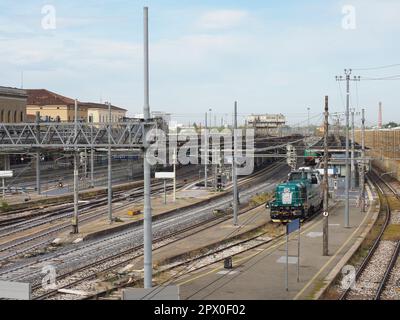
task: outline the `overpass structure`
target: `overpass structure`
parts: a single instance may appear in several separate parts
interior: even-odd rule
[[[111,147],[112,149],[125,148],[134,148],[139,149],[143,147],[144,126],[148,130],[156,128],[157,124],[155,121],[145,122],[140,119],[127,122],[111,123],[62,122],[26,123],[14,123],[10,124],[4,123],[0,123],[0,153],[16,153],[43,150],[60,149],[69,150],[87,148],[106,148]]]

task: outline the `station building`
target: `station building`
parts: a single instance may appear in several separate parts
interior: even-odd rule
[[[17,123],[24,122],[26,119],[27,94],[25,90],[15,88],[7,87],[0,86],[0,123]]]
[[[255,135],[258,136],[279,135],[280,131],[286,122],[286,117],[282,114],[253,114],[246,117],[247,127],[253,127],[255,130]]]
[[[71,98],[60,95],[45,89],[27,89],[28,99],[26,110],[28,116],[35,117],[37,111],[39,112],[42,119],[49,121],[59,121],[70,122],[74,121],[75,113],[75,100]],[[108,122],[108,107],[104,104],[78,101],[78,119],[85,122]],[[120,121],[126,114],[127,110],[112,105],[111,110],[111,121],[114,122]]]
[[[88,113],[88,118],[90,122],[98,123],[107,122],[108,122],[109,115],[108,106],[104,104],[96,103],[92,103],[88,102],[90,103],[82,103],[83,106],[87,107]],[[113,105],[111,105],[111,122],[115,122],[122,121],[122,120],[126,115],[127,110]]]

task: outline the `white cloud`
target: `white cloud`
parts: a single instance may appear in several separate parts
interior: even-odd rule
[[[200,28],[211,29],[225,29],[229,28],[234,27],[242,23],[248,17],[248,13],[246,11],[236,10],[217,10],[208,12],[201,16],[197,23]]]

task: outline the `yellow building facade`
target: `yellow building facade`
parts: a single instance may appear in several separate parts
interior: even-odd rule
[[[33,119],[38,111],[42,119],[46,119],[49,121],[57,121],[70,122],[74,121],[75,115],[75,100],[55,93],[44,89],[27,89],[28,99],[26,110],[27,114]],[[78,101],[78,120],[86,122],[92,121],[95,122],[108,122],[108,108],[105,104],[101,104],[86,102],[82,102]],[[112,121],[116,122],[122,119],[126,115],[126,110],[118,107],[112,106]]]
[[[16,123],[25,122],[26,118],[27,93],[23,90],[15,88],[5,87],[0,87],[0,123]]]

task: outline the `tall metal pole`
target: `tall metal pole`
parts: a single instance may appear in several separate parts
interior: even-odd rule
[[[91,183],[91,188],[94,188],[94,149],[92,146],[91,150],[90,161],[90,167],[91,179],[90,177]],[[91,130],[91,140],[93,140],[93,119],[92,117]],[[91,142],[93,146],[93,141],[91,141]]]
[[[361,191],[360,195],[361,201],[361,212],[365,212],[365,109],[362,109],[362,122],[361,135],[362,155],[361,176],[361,182],[360,180],[361,186]]]
[[[72,223],[72,233],[76,235],[79,231],[79,226],[78,228],[79,222],[78,206],[79,198],[79,182],[78,159],[77,141],[78,131],[78,103],[75,99],[74,114],[74,168],[74,215]]]
[[[288,247],[289,239],[289,235],[288,230],[286,225],[286,263],[285,286],[287,292],[289,290],[288,285],[289,279],[288,281],[289,275],[289,269],[288,271],[289,265],[289,245]]]
[[[356,176],[355,171],[355,134],[354,119],[355,113],[353,108],[351,111],[352,130],[351,149],[351,170],[352,174],[351,179],[351,187],[354,191],[354,189],[356,186],[355,180]]]
[[[308,118],[307,131],[307,135],[310,135],[310,109],[309,107],[307,108],[308,114]]]
[[[233,140],[234,145],[233,150],[232,165],[233,187],[233,218],[234,216],[233,222],[235,226],[238,224],[238,195],[237,176],[236,163],[237,141],[236,131],[237,129],[237,101],[235,101],[234,106],[234,126],[233,135],[234,133]]]
[[[151,188],[150,165],[147,158],[147,153],[148,145],[146,137],[148,129],[147,124],[150,118],[149,93],[149,60],[148,15],[148,7],[144,7],[144,104],[143,111],[145,124],[144,125],[144,192],[144,288],[152,288],[152,223],[151,200],[150,198]]]
[[[41,193],[41,185],[40,166],[40,151],[36,152],[36,162],[35,160],[36,168],[36,186],[37,194],[40,195]],[[36,113],[36,137],[39,142],[40,140],[40,113],[38,110]]]
[[[207,184],[208,176],[207,177],[208,171],[207,173],[208,167],[209,154],[208,151],[208,136],[207,132],[208,128],[207,119],[207,111],[205,114],[205,129],[204,136],[205,134],[204,153],[204,158],[205,156],[204,163],[204,184],[205,188],[207,188]]]
[[[111,108],[111,104],[112,103],[108,102],[108,125],[109,129],[108,136],[108,216],[109,222],[111,225],[113,221],[112,208],[112,164],[111,145],[111,136],[112,124],[111,119],[112,115]]]
[[[164,204],[166,204],[167,203],[166,198],[166,179],[162,179],[165,181],[163,181],[164,191]]]
[[[328,145],[329,125],[328,121],[329,113],[328,100],[328,96],[325,96],[324,125],[324,167],[323,190],[323,196],[324,194],[323,203],[324,216],[323,221],[323,256],[329,256],[328,239],[328,226],[329,228],[328,217],[329,213],[328,212],[329,187],[328,178],[328,152],[329,154]]]
[[[350,228],[349,217],[349,193],[351,174],[349,164],[349,121],[350,87],[350,80],[355,81],[360,81],[360,76],[350,79],[350,76],[353,70],[349,69],[345,69],[345,79],[341,76],[336,78],[337,81],[341,81],[346,80],[346,113],[345,111],[346,119],[346,126],[345,130],[346,134],[346,144],[345,165],[346,169],[345,184],[345,202],[344,223],[344,228]]]
[[[350,228],[349,219],[349,189],[351,174],[349,166],[349,114],[350,92],[350,78],[351,70],[345,70],[346,78],[346,115],[345,113],[346,119],[346,125],[345,132],[346,146],[345,165],[346,169],[345,184],[345,221],[344,225],[346,228]]]
[[[215,191],[218,191],[217,180],[218,163],[219,159],[217,159],[217,147],[214,147],[213,149],[215,157],[214,160],[215,158],[214,171],[214,187]]]
[[[176,167],[177,159],[176,150],[174,147],[173,153],[174,151],[173,162],[173,171],[174,175],[173,182],[173,201],[176,202]]]

